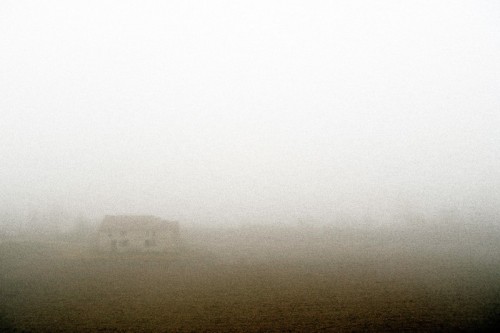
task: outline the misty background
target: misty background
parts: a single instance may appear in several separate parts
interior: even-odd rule
[[[340,224],[357,220],[397,224],[402,213],[430,217],[445,214],[498,216],[500,212],[500,3],[493,1],[391,1],[166,1],[1,1],[0,11],[0,217],[6,226],[43,215],[48,222],[66,217],[100,219],[105,214],[150,214],[202,225],[236,225],[242,223],[284,223],[304,220],[314,223]]]

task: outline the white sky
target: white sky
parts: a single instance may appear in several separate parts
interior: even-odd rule
[[[200,222],[275,221],[308,217],[328,220],[338,214],[389,214],[403,207],[424,211],[497,207],[500,200],[500,1],[45,1],[2,1],[0,8],[0,210],[35,208],[55,204],[90,214],[143,213]]]

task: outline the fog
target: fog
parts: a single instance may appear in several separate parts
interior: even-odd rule
[[[1,1],[0,8],[0,208],[4,220],[58,211],[100,219],[105,214],[151,214],[205,226],[306,221],[321,224],[340,224],[357,219],[399,224],[397,216],[410,213],[433,217],[449,211],[466,216],[473,214],[498,214],[500,195],[500,3],[492,1],[393,1],[210,1]]]
[[[328,332],[497,332],[500,322],[500,2],[475,0],[285,1],[165,1],[143,0],[46,1],[2,0],[0,8],[0,332]]]

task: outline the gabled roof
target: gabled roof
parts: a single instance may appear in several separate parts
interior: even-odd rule
[[[99,231],[122,230],[159,230],[161,229],[166,230],[170,230],[176,232],[178,231],[178,223],[175,221],[170,221],[161,219],[161,218],[150,215],[106,215],[103,220],[99,229]]]

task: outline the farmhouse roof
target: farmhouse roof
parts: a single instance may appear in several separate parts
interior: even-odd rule
[[[166,229],[174,231],[178,231],[178,223],[175,221],[170,221],[161,219],[161,218],[150,215],[106,215],[103,220],[99,229],[100,231],[117,230],[137,230]]]

